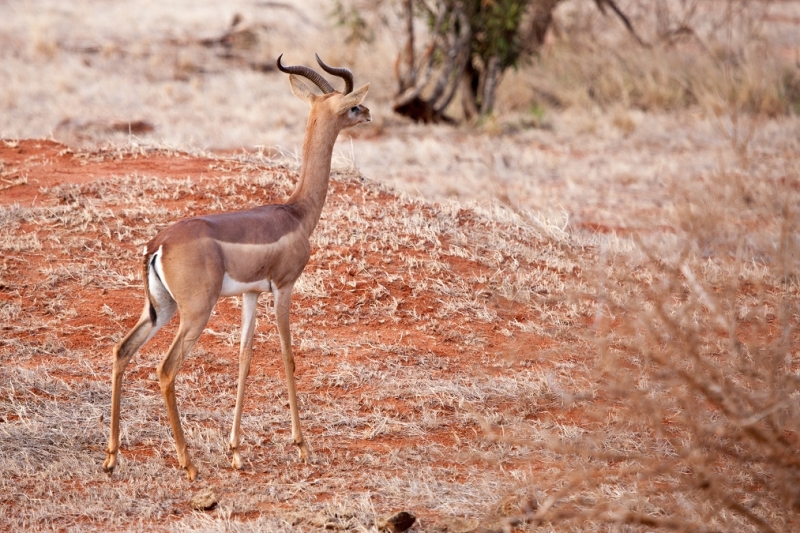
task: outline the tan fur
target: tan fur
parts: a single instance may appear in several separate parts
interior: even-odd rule
[[[175,377],[183,361],[202,332],[221,293],[226,278],[237,283],[233,287],[271,287],[274,296],[276,321],[280,336],[289,396],[293,438],[303,460],[308,458],[308,450],[300,430],[294,379],[294,363],[289,326],[289,310],[292,289],[310,257],[309,237],[318,223],[327,193],[333,147],[337,136],[342,129],[371,120],[369,110],[361,104],[369,88],[369,83],[346,95],[336,92],[317,96],[296,76],[290,74],[290,85],[294,94],[311,105],[303,147],[301,171],[295,191],[285,204],[263,206],[244,211],[196,217],[180,221],[161,232],[147,245],[144,264],[145,308],[139,321],[115,348],[112,381],[111,433],[104,468],[110,474],[116,465],[119,446],[120,401],[123,372],[134,353],[168,321],[177,309],[180,315],[178,332],[167,354],[158,366],[159,381],[174,436],[179,463],[186,470],[190,481],[197,477],[197,470],[190,460],[178,413],[174,387]],[[258,292],[243,293],[242,330],[238,392],[230,443],[235,469],[243,466],[238,447],[246,377],[249,372]],[[154,278],[156,287],[150,282],[151,260],[159,252],[163,278]]]

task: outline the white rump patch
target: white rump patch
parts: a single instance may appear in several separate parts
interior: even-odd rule
[[[151,287],[151,292],[156,296],[158,296],[154,290],[154,283],[160,284],[162,286],[166,289],[172,299],[174,300],[174,296],[172,292],[169,288],[164,277],[162,261],[162,247],[160,247],[148,260],[153,267],[154,272],[150,270],[149,286]],[[153,274],[157,275],[158,279],[154,279]]]
[[[240,295],[247,292],[268,292],[272,290],[271,282],[266,279],[253,282],[241,282],[234,279],[229,276],[226,272],[223,277],[223,282],[220,296],[233,296]]]

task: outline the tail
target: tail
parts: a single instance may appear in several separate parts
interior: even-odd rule
[[[143,265],[143,275],[145,296],[147,300],[149,315],[152,325],[155,325],[157,321],[157,312],[149,286],[149,274],[150,268],[154,268],[155,254],[145,254]]]

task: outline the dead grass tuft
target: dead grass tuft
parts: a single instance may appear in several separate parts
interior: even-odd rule
[[[413,532],[511,529],[517,531],[796,530],[798,319],[798,82],[793,68],[797,2],[690,2],[626,2],[641,34],[654,43],[683,19],[682,8],[696,6],[697,38],[677,34],[648,50],[630,45],[589,2],[565,2],[556,22],[569,31],[556,36],[537,61],[506,77],[497,116],[483,129],[423,128],[391,119],[393,41],[381,34],[368,51],[339,44],[320,4],[172,2],[140,10],[120,2],[89,13],[85,4],[39,0],[4,16],[0,68],[9,81],[0,99],[5,114],[0,171],[0,522],[2,530],[374,531],[381,517],[405,508],[419,517]],[[315,460],[298,465],[291,440],[277,336],[264,296],[243,422],[245,470],[232,471],[226,451],[236,381],[239,301],[223,299],[179,377],[178,394],[188,439],[206,485],[214,488],[220,502],[213,511],[194,512],[188,499],[198,490],[178,470],[154,370],[174,333],[173,323],[138,355],[125,380],[122,461],[112,478],[101,473],[107,427],[110,349],[141,312],[141,245],[177,218],[280,201],[295,183],[305,107],[290,96],[284,79],[251,68],[290,49],[302,61],[322,49],[368,82],[375,126],[343,137],[335,152],[332,190],[292,311],[302,420]],[[727,39],[711,39],[710,6],[767,7],[766,19],[740,17]],[[245,22],[228,58],[221,38],[236,11]],[[75,140],[73,148],[22,138],[52,135]],[[154,125],[154,131],[102,127],[138,120]],[[256,150],[214,153],[198,147],[252,147]]]
[[[641,254],[599,263],[591,278],[596,291],[587,299],[594,304],[591,333],[596,352],[589,365],[595,386],[580,389],[570,402],[584,411],[578,434],[567,435],[551,430],[535,438],[521,439],[500,435],[488,422],[483,425],[495,440],[569,456],[573,471],[553,484],[537,481],[528,487],[531,501],[519,503],[525,511],[511,522],[596,530],[609,526],[700,531],[793,531],[799,519],[796,489],[800,474],[795,451],[800,443],[798,381],[800,328],[798,303],[800,262],[798,184],[795,178],[775,180],[757,173],[745,177],[732,173],[719,173],[684,188],[682,207],[674,212],[679,248],[639,243]]]
[[[557,12],[555,37],[546,46],[531,68],[516,76],[503,88],[501,100],[518,112],[570,107],[614,109],[619,108],[658,112],[698,108],[721,121],[720,127],[738,149],[746,145],[753,117],[777,117],[796,112],[799,103],[794,48],[789,43],[796,41],[796,29],[787,22],[797,15],[795,2],[769,3],[731,0],[714,2],[715,6],[706,8],[699,2],[666,2],[656,8],[648,2],[631,2],[626,7],[648,46],[639,46],[622,26],[609,25],[610,19],[601,15],[591,4],[563,3]],[[631,128],[623,122],[623,130]]]
[[[591,308],[554,299],[577,270],[567,235],[556,242],[507,209],[433,203],[402,195],[351,170],[335,172],[323,220],[314,238],[316,249],[298,288],[293,308],[302,422],[315,458],[308,466],[294,461],[277,338],[269,313],[260,315],[255,361],[243,420],[245,471],[230,470],[226,443],[236,382],[238,299],[223,300],[179,377],[178,387],[186,434],[205,480],[219,497],[216,509],[198,514],[190,509],[191,488],[177,469],[154,369],[170,338],[170,326],[139,354],[127,375],[123,401],[121,465],[111,478],[101,473],[109,398],[110,348],[140,312],[140,246],[178,215],[245,208],[285,196],[292,186],[296,164],[263,159],[259,154],[198,159],[194,177],[160,178],[140,169],[163,157],[167,166],[187,163],[187,155],[108,150],[60,151],[46,165],[87,161],[95,173],[103,168],[128,169],[101,180],[41,187],[34,205],[1,208],[5,231],[0,313],[4,321],[0,353],[2,368],[0,468],[7,498],[1,500],[3,527],[14,529],[70,528],[128,530],[132,516],[151,529],[222,530],[312,530],[324,527],[370,529],[394,508],[412,509],[425,529],[459,516],[473,524],[500,498],[506,477],[525,480],[522,449],[484,442],[480,429],[483,421],[508,427],[509,435],[529,436],[528,420],[557,405],[565,373],[533,369],[534,357],[516,366],[504,358],[510,342],[553,343],[566,326],[580,322]]]

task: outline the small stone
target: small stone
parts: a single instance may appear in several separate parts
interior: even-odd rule
[[[210,511],[217,507],[218,501],[215,491],[213,487],[207,487],[196,494],[191,498],[189,503],[193,509],[200,511]]]
[[[470,519],[458,517],[449,517],[444,519],[444,530],[448,533],[473,533],[478,529],[479,521],[475,519]]]
[[[379,529],[388,531],[391,533],[401,533],[409,529],[416,522],[416,517],[410,513],[405,511],[401,511],[385,519],[378,522]]]

